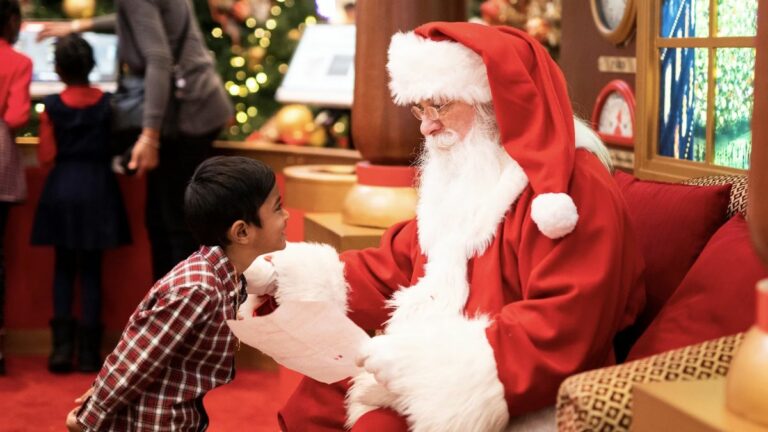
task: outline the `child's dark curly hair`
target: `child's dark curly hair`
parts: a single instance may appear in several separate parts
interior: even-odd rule
[[[57,72],[64,83],[69,85],[74,84],[89,84],[88,76],[95,65],[92,47],[79,34],[69,34],[69,35],[59,38],[56,43],[54,54],[55,63]]]

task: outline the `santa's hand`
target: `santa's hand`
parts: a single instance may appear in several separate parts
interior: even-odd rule
[[[255,314],[256,310],[266,301],[266,297],[258,296],[254,294],[249,294],[244,302],[238,309],[237,315],[237,319],[240,320],[247,318],[252,318]]]
[[[362,372],[352,379],[352,385],[348,391],[346,401],[348,418],[347,425],[349,429],[365,414],[376,409],[385,407],[394,408],[397,399],[396,395],[390,392],[377,382],[371,373]]]
[[[386,334],[372,338],[363,347],[357,361],[384,388],[396,397],[395,407],[398,412],[406,413],[410,423],[415,424],[430,425],[429,430],[463,431],[467,430],[502,431],[509,417],[503,386],[499,379],[494,352],[486,336],[489,321],[486,317],[468,318],[455,314],[436,314],[428,316],[424,315],[418,318],[412,318],[406,322],[391,322]],[[366,398],[362,394],[356,398],[362,403]]]
[[[250,294],[254,294],[259,296],[268,295],[273,295],[276,288],[277,274],[269,256],[258,256],[243,273],[246,280],[246,291]]]
[[[402,337],[387,335],[381,335],[374,337],[363,345],[356,360],[356,364],[374,377],[377,383],[384,387],[387,391],[394,391],[391,387],[392,381],[396,376],[396,370],[404,365],[398,365],[401,352],[404,347]]]

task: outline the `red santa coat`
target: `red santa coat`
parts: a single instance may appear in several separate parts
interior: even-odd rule
[[[530,217],[530,208],[535,193],[525,184],[512,194],[513,205],[502,207],[501,222],[488,232],[489,245],[473,245],[482,252],[466,260],[466,271],[459,265],[459,275],[464,274],[468,292],[454,301],[462,302],[462,313],[469,318],[485,314],[490,323],[483,326],[485,338],[480,344],[489,344],[493,358],[484,358],[483,346],[477,344],[482,334],[468,332],[464,335],[459,327],[452,327],[451,302],[433,307],[443,290],[460,289],[464,281],[453,281],[451,259],[443,260],[439,231],[429,242],[426,235],[419,237],[419,222],[403,222],[386,231],[379,248],[343,253],[344,273],[349,290],[346,300],[350,317],[365,329],[381,328],[392,315],[390,326],[397,326],[400,332],[425,335],[422,347],[403,357],[404,369],[424,369],[404,374],[401,390],[413,392],[406,402],[391,403],[392,408],[406,414],[412,429],[462,430],[462,419],[470,419],[477,430],[495,430],[500,422],[507,423],[500,415],[474,418],[477,412],[491,408],[493,399],[500,397],[486,391],[491,385],[465,382],[485,373],[482,368],[475,370],[475,364],[493,367],[493,377],[503,385],[503,399],[508,416],[515,416],[554,404],[557,388],[566,376],[614,362],[612,340],[617,331],[630,324],[644,303],[645,293],[641,277],[643,265],[625,209],[623,199],[607,169],[591,153],[576,151],[576,162],[568,193],[579,207],[579,222],[572,233],[555,241],[543,235]],[[318,425],[324,408],[330,417],[338,417],[339,407],[309,408],[322,392],[305,383],[281,413],[284,423],[297,430],[322,430]],[[413,291],[435,276],[438,280],[426,295],[414,301],[396,292]],[[419,405],[419,396],[437,398],[431,410],[455,412],[455,415],[430,414],[429,402]],[[286,275],[290,267],[286,259],[275,259],[278,275]],[[278,291],[278,300],[298,298],[303,295]],[[307,288],[315,299],[325,282]],[[355,420],[370,410],[348,412]],[[397,318],[402,308],[412,308],[414,312]],[[279,280],[280,291],[290,283]],[[462,351],[472,350],[462,362]],[[466,376],[466,380],[440,379]],[[434,327],[432,331],[422,332],[424,327]],[[301,261],[306,272],[306,256]],[[438,398],[449,395],[442,404]]]

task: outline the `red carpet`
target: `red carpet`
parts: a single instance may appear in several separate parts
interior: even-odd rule
[[[0,377],[0,428],[3,432],[49,431],[63,431],[66,413],[74,407],[73,400],[89,387],[95,375],[76,373],[65,375],[53,375],[46,370],[46,359],[39,357],[12,357],[7,359],[8,376]],[[278,378],[276,372],[271,372],[239,369],[233,382],[210,393],[204,400],[211,422],[208,431],[217,432],[244,430],[258,432],[273,432],[279,430],[276,419]]]

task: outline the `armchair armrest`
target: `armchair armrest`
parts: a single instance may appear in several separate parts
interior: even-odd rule
[[[629,431],[632,419],[632,388],[635,383],[642,383],[664,381],[680,381],[721,377],[727,374],[733,355],[743,339],[743,332],[733,335],[670,351],[635,361],[573,375],[564,381],[560,386],[557,399],[556,414],[558,430],[571,432],[596,430]]]

